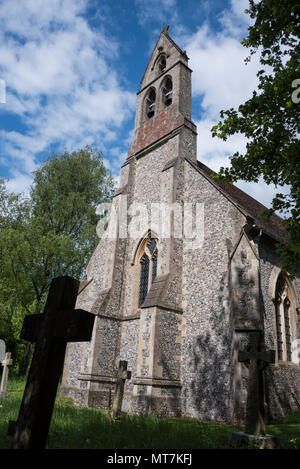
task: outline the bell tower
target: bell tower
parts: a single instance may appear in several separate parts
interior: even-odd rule
[[[178,47],[168,34],[168,25],[160,34],[144,74],[141,81],[141,88],[137,95],[137,101],[133,142],[128,154],[130,157],[134,155],[138,156],[140,152],[151,147],[152,144],[161,142],[165,138],[177,129],[184,127],[190,130],[194,145],[189,158],[196,160],[196,130],[195,126],[191,121],[191,70],[188,66],[188,55]]]
[[[129,209],[128,226],[132,223],[131,215],[143,208],[150,216],[140,232],[141,239],[127,239],[126,252],[127,263],[124,269],[120,307],[120,313],[123,318],[121,337],[120,357],[132,354],[135,349],[132,379],[128,387],[128,400],[127,408],[134,413],[153,413],[159,415],[181,415],[181,346],[183,307],[183,237],[175,233],[176,215],[171,207],[183,207],[185,199],[184,188],[185,168],[186,160],[196,164],[196,141],[197,137],[196,126],[191,120],[191,73],[186,52],[181,50],[168,34],[168,25],[160,34],[141,81],[141,88],[137,94],[137,101],[133,141],[126,160],[122,167],[118,196],[126,196]],[[141,248],[149,242],[155,240],[156,251],[155,258],[155,279],[153,275],[154,260],[150,255],[148,265],[144,265],[142,253],[147,253],[147,247],[144,252]],[[153,224],[153,208],[158,206],[170,209],[170,214],[165,216],[161,211]],[[129,335],[135,340],[130,352],[127,343]],[[145,294],[141,303],[138,296],[142,286]],[[144,285],[144,266],[147,271],[147,286]]]

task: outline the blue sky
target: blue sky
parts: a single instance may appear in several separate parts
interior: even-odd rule
[[[224,142],[211,137],[210,129],[218,121],[220,110],[236,107],[250,96],[257,83],[258,60],[255,56],[249,65],[243,64],[248,51],[240,45],[240,40],[248,34],[249,18],[244,12],[249,0],[113,0],[1,0],[0,5],[0,80],[6,84],[5,102],[0,103],[0,175],[9,178],[8,187],[15,191],[27,191],[32,181],[32,173],[52,151],[73,150],[90,143],[102,150],[106,166],[110,168],[117,179],[131,143],[137,92],[146,66],[158,36],[165,23],[170,25],[169,33],[181,48],[187,51],[193,73],[192,117],[198,128],[198,159],[216,170],[229,163],[229,155],[245,147],[245,139],[239,134]],[[262,183],[257,184],[239,182],[239,186],[269,207],[275,189]]]

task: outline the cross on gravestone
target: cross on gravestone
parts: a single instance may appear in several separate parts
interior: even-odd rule
[[[12,365],[13,364],[13,360],[11,358],[11,353],[9,352],[8,351],[5,355],[5,359],[1,362],[3,367],[2,380],[1,379],[0,397],[2,396],[6,396],[9,394],[6,392],[8,377],[9,371],[8,366]]]
[[[121,415],[121,411],[124,391],[125,381],[126,379],[130,379],[131,377],[131,372],[127,370],[127,365],[128,365],[127,361],[119,361],[119,366],[117,375],[117,379],[115,392],[113,404],[111,413],[111,417],[115,419],[119,419]]]
[[[264,406],[264,391],[262,371],[271,363],[275,363],[275,350],[264,350],[264,346],[261,342],[261,334],[258,332],[252,332],[250,335],[250,343],[249,350],[243,351],[239,351],[238,356],[238,360],[245,363],[249,367],[248,390],[247,401],[246,418],[245,433],[253,435],[265,435]]]
[[[59,381],[63,366],[67,342],[89,341],[91,338],[95,316],[83,310],[74,310],[80,282],[70,277],[57,277],[52,281],[43,314],[26,316],[24,322],[20,337],[25,340],[36,343],[23,397],[17,421],[9,423],[8,434],[13,437],[12,449],[41,449],[45,447]]]

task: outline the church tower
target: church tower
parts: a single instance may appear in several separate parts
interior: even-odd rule
[[[183,180],[184,162],[185,156],[196,162],[196,127],[191,120],[191,71],[189,67],[187,54],[178,47],[170,37],[167,25],[159,36],[141,82],[141,88],[137,95],[137,101],[133,141],[121,174],[121,193],[127,193],[131,216],[140,204],[147,209],[148,223],[143,223],[143,227],[136,238],[128,237],[127,252],[127,267],[124,277],[121,315],[126,319],[133,314],[139,319],[136,323],[123,322],[120,355],[125,356],[132,353],[135,347],[134,372],[130,390],[131,394],[128,410],[138,413],[148,413],[160,415],[181,415],[181,356],[183,247],[182,232],[175,234],[176,214],[171,207],[177,206],[181,210],[183,203]],[[128,338],[138,333],[136,344],[125,345]],[[155,208],[159,205],[159,213],[155,213]],[[132,222],[129,214],[128,225]]]
[[[141,89],[137,94],[137,102],[133,142],[129,152],[129,157],[134,155],[138,157],[145,151],[149,152],[151,145],[162,144],[164,139],[172,138],[172,132],[180,131],[192,138],[193,148],[189,148],[189,156],[196,159],[196,129],[191,120],[191,71],[188,66],[188,58],[185,51],[181,50],[168,35],[168,26],[161,33],[155,47],[141,82]]]

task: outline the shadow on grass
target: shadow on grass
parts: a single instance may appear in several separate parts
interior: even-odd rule
[[[180,419],[168,419],[145,416],[125,416],[119,421],[114,421],[106,417],[105,412],[97,409],[77,408],[64,404],[62,399],[58,399],[53,416],[48,439],[48,448],[107,449],[185,449],[208,448],[227,448],[233,431],[237,431],[237,427],[198,421],[187,421]]]
[[[237,427],[226,424],[176,418],[172,419],[144,416],[132,416],[126,415],[119,421],[114,421],[106,417],[106,412],[98,409],[74,407],[71,399],[57,398],[52,418],[47,445],[48,449],[202,449],[220,449],[227,448],[233,432],[241,431],[243,427]],[[11,438],[7,436],[8,420],[16,420],[21,402],[24,385],[24,381],[17,379],[12,379],[9,384],[8,390],[10,394],[7,398],[0,398],[0,449],[11,448]],[[281,448],[291,449],[300,447],[300,411],[286,416],[279,424],[267,426],[267,432],[277,436]]]

